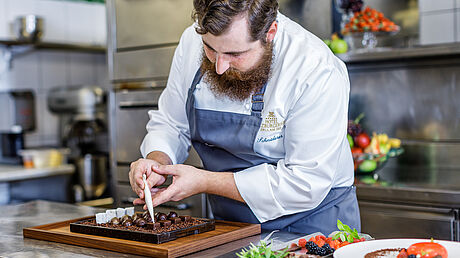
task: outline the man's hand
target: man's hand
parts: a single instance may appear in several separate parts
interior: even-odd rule
[[[179,201],[190,196],[201,193],[206,193],[219,195],[239,201],[244,202],[236,187],[232,172],[212,172],[200,169],[187,165],[170,165],[162,166],[153,167],[153,172],[163,175],[173,175],[173,183],[166,188],[158,189],[152,192],[153,205],[154,207],[169,201]]]
[[[156,186],[162,185],[166,180],[164,176],[152,172],[154,167],[161,165],[160,163],[154,160],[146,159],[139,159],[131,164],[129,174],[130,183],[133,190],[139,197],[141,199],[136,199],[133,204],[140,204],[144,203],[143,198],[144,200],[144,194],[143,190],[145,186],[142,179],[142,175],[146,173],[148,183],[151,187]]]
[[[173,175],[173,180],[172,184],[167,187],[155,192],[156,193],[152,192],[153,206],[157,206],[168,201],[179,201],[192,195],[198,194],[199,193],[206,192],[207,188],[206,181],[206,176],[209,172],[187,165],[169,165],[167,166],[158,166],[153,168],[153,171],[161,175]]]

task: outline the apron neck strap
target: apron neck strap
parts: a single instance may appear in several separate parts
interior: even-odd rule
[[[265,83],[262,88],[259,89],[256,93],[252,95],[252,104],[251,115],[254,115],[258,117],[261,117],[261,114],[264,106],[264,102],[263,99],[267,83]]]

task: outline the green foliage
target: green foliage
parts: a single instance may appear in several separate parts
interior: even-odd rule
[[[250,245],[248,249],[244,248],[242,250],[240,253],[237,253],[237,256],[241,258],[279,258],[286,257],[288,254],[287,248],[283,250],[279,251],[272,251],[271,248],[266,246],[265,242],[261,241],[261,242],[260,246],[255,246],[252,242]]]
[[[354,243],[354,239],[360,239],[360,237],[357,230],[355,229],[352,230],[349,226],[344,224],[339,220],[337,220],[337,226],[340,231],[334,235],[332,239],[335,240],[340,239],[342,242],[347,241],[350,243]]]

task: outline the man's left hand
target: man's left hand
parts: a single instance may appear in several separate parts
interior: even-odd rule
[[[164,190],[154,193],[152,197],[153,201],[153,206],[155,207],[163,203],[170,201],[179,201],[190,196],[201,193],[206,192],[207,183],[206,182],[206,177],[209,172],[204,170],[193,167],[193,166],[179,164],[177,165],[161,165],[156,168],[153,168],[153,171],[159,174],[164,175],[173,175],[173,183],[166,188],[163,188]]]

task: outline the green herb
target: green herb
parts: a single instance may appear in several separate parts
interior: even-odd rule
[[[257,246],[252,243],[250,245],[248,249],[243,248],[241,252],[236,254],[238,257],[243,258],[279,258],[286,257],[288,254],[288,250],[287,246],[286,249],[278,251],[272,251],[271,248],[266,246],[265,242],[261,241],[261,242],[260,246]]]
[[[358,231],[355,229],[352,230],[349,226],[344,224],[339,220],[337,220],[337,227],[340,231],[335,234],[332,239],[335,240],[340,239],[342,242],[347,241],[350,243],[354,243],[354,239],[360,239],[360,237]]]

